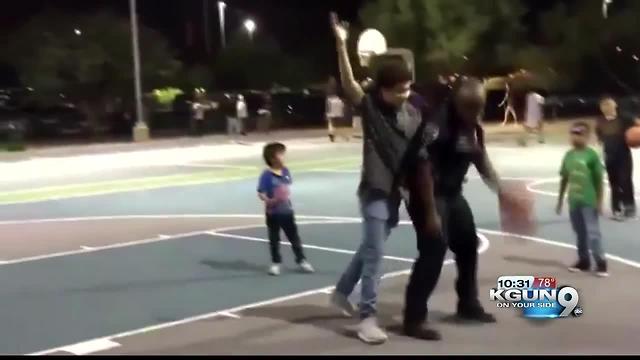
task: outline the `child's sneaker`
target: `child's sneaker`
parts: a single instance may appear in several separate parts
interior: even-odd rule
[[[299,263],[299,266],[300,270],[306,273],[312,273],[315,271],[311,264],[309,263],[305,260],[303,260],[303,261]]]
[[[571,272],[585,272],[590,270],[590,264],[586,262],[582,261],[578,261],[567,269]]]
[[[382,328],[380,328],[375,317],[369,317],[362,320],[358,328],[358,337],[364,342],[368,344],[381,344],[387,341],[388,337]]]
[[[280,265],[278,264],[272,264],[269,269],[268,273],[272,276],[276,276],[280,275]]]
[[[596,276],[601,277],[608,277],[609,275],[607,268],[607,264],[606,261],[601,261],[603,262],[599,262],[596,267]]]

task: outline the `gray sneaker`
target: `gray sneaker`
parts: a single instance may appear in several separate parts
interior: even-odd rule
[[[358,328],[358,334],[359,339],[368,344],[376,345],[377,344],[381,344],[387,341],[388,337],[382,328],[380,328],[375,317],[369,317],[362,320]]]
[[[330,300],[330,304],[334,307],[341,311],[344,316],[348,317],[352,317],[356,315],[356,310],[353,304],[349,301],[347,297],[340,293],[334,290],[334,291],[331,295]]]

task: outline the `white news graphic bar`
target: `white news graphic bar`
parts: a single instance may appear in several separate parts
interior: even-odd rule
[[[516,275],[511,275],[507,276],[500,276],[497,281],[497,288],[528,288],[534,286],[534,276]]]

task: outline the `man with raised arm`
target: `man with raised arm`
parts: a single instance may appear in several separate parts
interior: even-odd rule
[[[392,228],[397,225],[400,200],[399,184],[405,184],[403,175],[407,161],[417,161],[419,155],[407,160],[406,156],[421,122],[420,113],[407,102],[411,92],[412,75],[405,62],[393,62],[382,65],[377,72],[374,86],[366,94],[354,77],[348,56],[346,43],[348,35],[347,24],[339,22],[337,15],[331,14],[331,25],[336,37],[341,82],[348,100],[360,109],[362,116],[363,138],[363,154],[361,178],[358,193],[363,221],[363,232],[362,243],[338,282],[335,290],[331,297],[331,303],[347,314],[355,315],[356,311],[348,299],[358,281],[361,280],[361,297],[359,307],[360,324],[358,328],[358,338],[367,343],[374,344],[386,342],[387,336],[377,323],[376,314],[377,289],[380,278],[384,244]],[[420,185],[414,193],[423,197],[422,204],[431,204],[431,211],[425,210],[424,226],[437,233],[438,223],[435,215],[431,190],[432,184],[428,166],[423,159],[420,166],[411,166],[416,175],[411,178]]]

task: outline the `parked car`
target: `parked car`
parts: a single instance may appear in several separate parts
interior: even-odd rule
[[[4,107],[0,107],[0,147],[9,146],[10,142],[14,146],[23,143],[25,137],[28,130],[28,119],[26,114],[11,108]]]
[[[56,138],[74,135],[89,135],[92,130],[90,125],[85,115],[72,106],[59,105],[42,108],[32,108],[27,110],[29,114],[29,123],[30,133],[33,137],[40,138]]]

